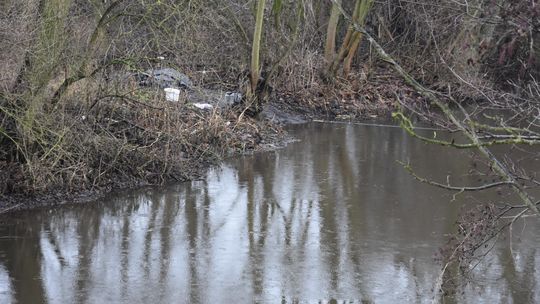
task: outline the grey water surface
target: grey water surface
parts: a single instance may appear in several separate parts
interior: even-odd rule
[[[452,193],[415,181],[396,161],[410,161],[419,175],[445,182],[449,174],[455,184],[476,183],[476,179],[467,174],[473,162],[466,152],[425,144],[410,137],[398,128],[340,124],[313,123],[291,127],[291,134],[299,140],[282,149],[228,160],[219,168],[211,169],[202,180],[158,188],[149,188],[112,195],[98,203],[27,212],[15,215],[0,222],[0,303],[313,303],[431,303],[433,288],[441,267],[435,258],[437,250],[447,241],[462,205],[500,199],[500,193],[462,194],[452,203]],[[487,257],[474,270],[471,282],[460,287],[455,297],[446,302],[475,303],[540,303],[540,281],[539,224],[532,220],[515,223],[511,252],[508,238],[502,237]]]

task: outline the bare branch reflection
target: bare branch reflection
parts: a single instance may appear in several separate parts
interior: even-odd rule
[[[448,205],[449,196],[441,190],[417,183],[394,160],[412,159],[425,176],[439,172],[461,172],[469,164],[439,148],[414,141],[398,129],[361,127],[350,125],[312,125],[300,126],[296,133],[303,140],[282,150],[236,159],[221,168],[210,170],[204,180],[158,189],[145,189],[116,196],[97,205],[78,206],[24,215],[8,224],[0,239],[0,303],[37,303],[250,303],[256,301],[263,303],[344,300],[384,303],[430,301],[432,283],[436,279],[438,268],[433,255],[453,226],[460,204]],[[475,269],[479,276],[460,293],[457,302],[540,302],[540,254],[535,246],[540,240],[534,229],[520,229],[516,223],[513,253],[504,246],[497,247],[485,262]]]

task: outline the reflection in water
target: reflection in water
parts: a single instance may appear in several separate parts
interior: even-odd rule
[[[9,280],[8,274],[5,268],[1,265],[0,266],[0,303],[11,303],[13,302],[11,290],[11,284]]]
[[[444,149],[427,145],[411,139],[399,129],[338,125],[311,124],[297,127],[294,133],[302,140],[281,150],[233,160],[219,169],[210,170],[205,180],[159,189],[148,189],[120,195],[98,204],[27,213],[0,227],[0,303],[41,303],[235,303],[318,302],[332,299],[383,303],[431,301],[432,287],[440,269],[432,256],[451,230],[460,206],[448,204],[449,194],[414,181],[395,160],[411,160],[420,174],[439,179],[452,172],[465,172],[469,164],[466,159],[452,156]],[[455,300],[459,302],[482,303],[513,302],[540,302],[540,255],[535,246],[539,240],[532,222],[524,229],[515,229],[521,238],[513,243],[513,259],[505,243],[497,247],[485,262],[477,267],[474,284],[467,285]],[[457,182],[470,182],[466,176]]]

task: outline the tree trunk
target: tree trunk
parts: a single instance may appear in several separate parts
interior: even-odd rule
[[[361,33],[357,33],[357,34],[352,42],[349,50],[347,55],[344,60],[343,65],[343,76],[346,77],[348,76],[351,70],[352,64],[354,57],[356,54],[359,47],[361,41],[362,35]]]
[[[325,51],[325,59],[327,65],[331,64],[335,57],[336,38],[337,28],[339,21],[340,17],[340,13],[337,5],[342,3],[338,0],[338,4],[335,3],[332,6],[330,18],[328,23],[327,32]]]
[[[343,75],[347,76],[351,69],[352,62],[357,51],[362,37],[361,33],[355,31],[354,26],[351,24],[348,29],[345,37],[337,56],[335,56],[328,68],[328,73],[331,77],[335,76],[340,68],[341,66],[343,69]],[[356,0],[354,11],[351,21],[361,26],[365,25],[365,20],[371,8],[374,1],[372,0]],[[333,6],[339,11],[339,3],[334,2]]]
[[[255,93],[260,77],[260,48],[262,33],[264,17],[264,12],[266,0],[258,0],[257,4],[256,17],[255,29],[253,37],[252,47],[251,66],[251,90],[249,93],[253,96]]]
[[[492,13],[492,22],[485,22],[478,18],[483,15],[489,6],[493,5],[491,0],[478,0],[469,4],[472,9],[463,22],[462,30],[456,35],[454,41],[447,50],[447,56],[453,59],[449,62],[457,73],[468,81],[473,81],[477,78],[480,71],[481,64],[480,63],[483,54],[480,45],[492,45],[493,35],[497,24],[496,19],[498,17],[503,0],[498,0]]]
[[[354,38],[349,45],[349,49],[343,63],[343,76],[347,77],[351,70],[353,59],[356,54],[362,39],[362,34],[357,32]],[[363,26],[364,26],[366,18],[373,4],[374,0],[362,0],[357,13],[357,18],[355,22]]]

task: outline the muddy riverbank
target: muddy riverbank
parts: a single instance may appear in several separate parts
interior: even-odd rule
[[[166,130],[154,130],[155,137],[145,134],[138,138],[148,142],[144,147],[138,145],[133,149],[153,149],[136,154],[137,151],[121,151],[133,146],[126,144],[126,148],[117,148],[118,159],[106,157],[115,147],[109,145],[122,144],[129,140],[137,140],[136,137],[104,145],[84,147],[80,149],[89,149],[88,154],[93,153],[92,158],[99,159],[99,163],[88,164],[98,170],[101,166],[109,168],[101,169],[100,176],[94,175],[90,177],[73,176],[77,179],[83,179],[80,183],[63,180],[45,188],[34,187],[28,167],[15,162],[11,163],[6,162],[0,163],[0,215],[17,211],[69,203],[85,203],[93,201],[112,191],[197,179],[209,167],[219,164],[223,159],[237,155],[272,149],[285,143],[288,137],[280,125],[266,120],[258,120],[248,117],[239,120],[237,112],[202,111],[195,109],[183,109],[182,122],[176,125],[175,138],[162,139]],[[99,127],[101,123],[91,122]],[[154,149],[152,145],[160,146]],[[153,138],[152,143],[147,140]],[[92,169],[87,171],[92,174]]]
[[[315,120],[336,121],[388,120],[397,103],[397,91],[414,103],[417,98],[413,91],[392,75],[381,71],[375,79],[364,79],[361,73],[352,75],[349,80],[312,86],[308,89],[298,90],[287,88],[273,93],[271,101],[257,117],[248,117],[241,104],[229,109],[201,110],[185,104],[179,105],[160,100],[147,104],[128,99],[118,105],[99,104],[92,111],[83,113],[77,109],[64,109],[62,120],[73,122],[65,126],[65,146],[56,159],[39,159],[29,165],[16,160],[0,162],[0,214],[46,206],[90,202],[112,191],[196,179],[209,167],[220,163],[224,158],[281,147],[289,138],[283,129],[285,125],[303,123]]]

